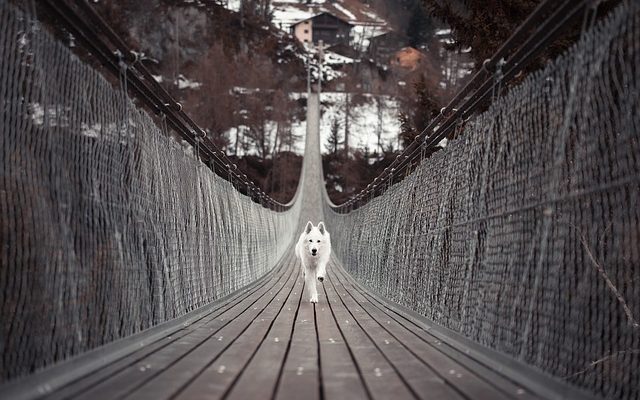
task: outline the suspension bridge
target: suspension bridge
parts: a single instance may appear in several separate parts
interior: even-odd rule
[[[307,131],[303,165],[297,194],[288,205],[274,202],[243,176],[134,59],[128,59],[122,43],[103,24],[84,2],[50,1],[49,5],[117,80],[77,57],[38,21],[35,6],[0,1],[0,320],[0,399],[99,399],[559,399],[638,398],[640,394],[640,164],[639,115],[640,5],[624,1],[600,20],[588,6],[579,41],[565,53],[503,94],[495,86],[518,70],[513,67],[538,50],[523,44],[507,62],[501,51],[485,65],[486,78],[459,95],[469,107],[447,108],[395,162],[360,194],[344,205],[332,205],[324,188],[319,138],[320,93],[307,93]],[[306,221],[326,221],[335,251],[316,304],[309,303],[293,246]],[[575,2],[545,2],[538,10],[545,23],[530,17],[524,25],[539,25],[539,35],[550,33],[549,26],[586,10]],[[427,157],[427,149],[453,129],[458,133],[445,149]],[[492,103],[479,113],[476,107],[490,95]],[[179,144],[176,135],[192,145]]]

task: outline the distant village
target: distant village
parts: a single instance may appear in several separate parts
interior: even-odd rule
[[[347,57],[354,56],[355,49],[350,44],[351,31],[354,25],[328,12],[322,12],[312,17],[294,23],[290,28],[290,33],[303,44],[316,46],[324,44],[328,50]],[[407,37],[392,31],[387,31],[368,38],[368,45],[365,53],[375,58],[377,62],[399,65],[406,68],[414,69],[422,57],[422,52],[408,45],[409,41]]]
[[[392,94],[397,94],[398,84],[401,88],[416,75],[424,74],[433,92],[444,101],[448,98],[448,92],[459,84],[461,80],[474,68],[464,51],[453,52],[444,50],[443,46],[453,42],[450,29],[435,29],[430,41],[413,47],[409,37],[392,29],[383,21],[349,21],[328,11],[321,11],[312,16],[292,22],[288,28],[289,33],[311,52],[316,52],[321,46],[325,57],[324,64],[346,73],[336,75],[333,89],[344,90],[345,86],[356,81],[356,86],[360,91]],[[351,67],[351,71],[344,65],[349,63],[358,64]],[[338,55],[338,61],[331,60],[333,55]],[[327,80],[334,80],[329,75]],[[340,80],[340,76],[347,78]]]

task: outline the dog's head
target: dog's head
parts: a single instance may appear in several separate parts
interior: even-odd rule
[[[317,227],[313,225],[310,220],[306,225],[303,237],[303,244],[306,250],[310,255],[315,257],[322,253],[325,248],[330,245],[329,234],[327,231],[323,222],[320,222]]]

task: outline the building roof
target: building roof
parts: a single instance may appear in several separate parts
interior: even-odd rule
[[[369,41],[378,41],[383,40],[386,38],[394,38],[400,40],[408,40],[408,37],[406,35],[393,30],[389,30],[375,35],[369,38]]]
[[[291,27],[293,27],[303,22],[307,21],[312,20],[320,16],[325,14],[338,20],[350,26],[354,26],[354,25],[343,19],[335,15],[325,11],[325,12],[320,13],[308,18],[299,21],[292,24]]]
[[[424,56],[424,54],[419,50],[413,47],[409,46],[402,48],[394,53],[400,56],[405,55],[417,55]]]
[[[425,58],[425,55],[417,49],[410,47],[405,47],[400,50],[396,52],[390,64],[399,66],[403,68],[407,68],[412,70],[416,69],[418,64],[421,64],[421,60]]]
[[[351,46],[346,43],[342,42],[343,43],[338,43],[330,46],[326,49],[342,56],[356,59],[360,56],[357,50],[356,50]]]

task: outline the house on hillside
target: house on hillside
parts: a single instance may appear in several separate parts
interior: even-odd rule
[[[390,61],[391,65],[411,70],[412,71],[417,69],[422,62],[425,57],[423,53],[416,49],[412,47],[405,47],[395,53],[392,57]]]
[[[392,58],[398,50],[403,48],[409,44],[409,39],[404,35],[393,31],[389,31],[370,38],[369,39],[369,44],[367,49],[368,57],[380,63],[387,64]]]
[[[334,45],[340,43],[348,43],[351,30],[353,25],[327,12],[324,12],[310,18],[303,20],[297,22],[290,27],[290,33],[302,43],[312,43],[316,44],[321,40],[328,45]]]

